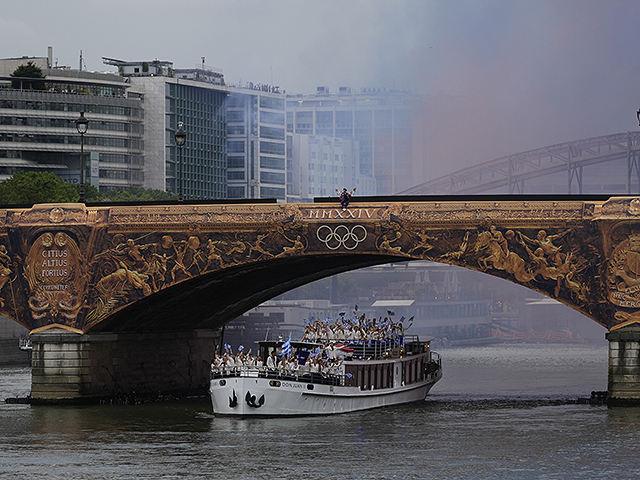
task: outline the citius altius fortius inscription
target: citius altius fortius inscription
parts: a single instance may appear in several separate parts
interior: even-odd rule
[[[86,289],[86,276],[83,271],[83,259],[77,243],[69,234],[63,231],[48,231],[40,235],[33,243],[26,258],[24,271],[29,289],[28,303],[32,318],[34,328],[54,324],[69,326],[75,326],[77,317],[82,307]]]

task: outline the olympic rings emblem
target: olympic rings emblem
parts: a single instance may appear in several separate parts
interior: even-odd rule
[[[350,228],[344,225],[339,225],[334,228],[327,225],[323,225],[318,228],[316,234],[317,238],[331,250],[336,250],[341,247],[343,247],[348,250],[353,250],[363,241],[367,238],[367,230],[361,225],[356,225]]]

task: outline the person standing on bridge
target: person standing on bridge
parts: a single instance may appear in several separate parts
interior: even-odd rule
[[[356,189],[355,187],[351,192],[348,192],[346,188],[343,188],[342,192],[339,192],[336,188],[336,192],[339,193],[340,202],[342,207],[343,211],[347,208],[351,198],[352,194],[355,193]]]

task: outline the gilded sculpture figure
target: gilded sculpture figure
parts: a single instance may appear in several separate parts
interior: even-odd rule
[[[7,283],[11,281],[11,278],[13,274],[12,265],[12,261],[7,252],[7,249],[5,245],[0,245],[0,295],[1,295],[4,288]],[[0,296],[0,304],[0,308],[5,306],[5,298]]]

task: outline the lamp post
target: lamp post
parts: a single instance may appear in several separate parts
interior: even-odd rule
[[[179,149],[178,177],[178,202],[181,203],[183,202],[183,190],[182,161],[182,148],[186,141],[186,133],[183,129],[183,122],[179,120],[178,125],[178,129],[175,133],[175,138],[176,144]]]
[[[84,111],[80,111],[80,117],[76,121],[76,126],[77,130],[81,137],[81,163],[80,182],[79,203],[85,203],[85,170],[84,147],[84,135],[88,129],[88,120],[84,115]]]

